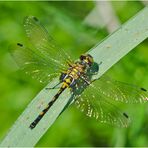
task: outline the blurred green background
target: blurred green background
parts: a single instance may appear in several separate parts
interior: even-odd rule
[[[0,96],[0,140],[2,140],[10,128],[32,99],[43,87],[42,85],[20,71],[10,55],[9,56],[8,48],[11,43],[23,42],[23,43],[27,41],[23,28],[23,20],[25,16],[32,15],[37,17],[47,29],[50,33],[65,50],[71,54],[79,55],[89,50],[95,44],[99,42],[118,28],[118,27],[144,8],[147,2],[141,1],[136,1],[130,2],[126,1],[120,2],[93,2],[89,1],[85,2],[62,2],[0,2]],[[36,146],[144,146],[148,146],[148,107],[145,105],[127,105],[126,109],[129,113],[132,119],[132,124],[126,129],[119,128],[99,123],[86,117],[73,106],[70,107],[62,113],[62,114],[48,131],[41,139]],[[148,40],[145,40],[131,52],[110,69],[107,73],[112,77],[118,80],[134,84],[148,88]]]

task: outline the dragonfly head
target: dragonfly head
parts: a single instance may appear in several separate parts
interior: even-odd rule
[[[90,67],[93,63],[94,61],[93,62],[93,57],[89,54],[83,54],[80,56],[80,60],[83,65]]]

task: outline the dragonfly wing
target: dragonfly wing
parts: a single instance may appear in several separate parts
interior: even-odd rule
[[[119,101],[125,103],[143,103],[147,101],[148,99],[148,91],[147,93],[146,89],[142,88],[132,85],[117,81],[110,78],[106,76],[102,76],[102,77],[95,81],[94,84],[98,89],[100,93],[105,95],[109,97],[109,99],[116,100],[114,101]]]
[[[77,97],[75,101],[76,106],[80,109],[80,111],[84,112],[88,117],[94,118],[99,121],[103,123],[106,123],[118,126],[119,127],[127,127],[130,121],[128,115],[120,110],[117,106],[115,106],[111,100],[109,101],[104,95],[99,93],[98,89],[93,85],[95,84],[90,84],[82,93],[82,94]]]
[[[67,62],[71,62],[71,57],[62,49],[58,46],[54,40],[48,33],[46,29],[45,29],[37,18],[33,16],[29,16],[24,19],[24,26],[26,33],[26,34],[29,39],[29,40],[35,48],[37,53],[44,55],[48,59],[57,65],[61,66],[65,68],[67,68]]]
[[[20,68],[28,74],[32,76],[34,78],[40,81],[41,82],[49,82],[51,79],[60,74],[59,68],[55,67],[55,66],[52,62],[42,55],[38,53],[31,49],[27,48],[23,45],[19,43],[18,44],[11,46],[10,47],[10,52],[12,56],[13,56]]]

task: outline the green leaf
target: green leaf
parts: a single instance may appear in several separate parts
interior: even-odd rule
[[[52,90],[48,91],[44,88],[49,87],[51,87],[58,83],[58,79],[54,79],[49,85],[42,89],[42,91],[37,95],[18,119],[10,130],[7,135],[2,142],[0,146],[6,146],[4,147],[13,146],[23,146],[21,147],[28,146],[34,146],[54,122],[61,113],[63,110],[72,99],[70,99],[71,95],[70,96],[69,90],[67,90],[61,94],[59,98],[50,109],[44,117],[36,127],[32,131],[29,127],[30,124],[37,116],[56,93],[57,89]],[[87,53],[89,53],[94,57],[94,61],[98,63],[102,62],[99,73],[96,77],[99,77],[115,64],[117,62],[130,51],[148,37],[148,7],[145,7],[142,11],[132,18],[119,29],[111,35],[98,44]]]

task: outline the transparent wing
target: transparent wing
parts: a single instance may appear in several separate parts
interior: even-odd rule
[[[84,89],[83,93],[76,98],[75,103],[77,107],[89,117],[94,118],[99,121],[103,123],[106,123],[118,126],[119,127],[127,127],[130,121],[128,115],[120,110],[117,106],[115,106],[111,100],[109,102],[105,95],[99,93],[99,90],[93,85],[95,84],[91,84],[85,89]]]
[[[35,48],[36,52],[42,55],[43,55],[53,63],[54,63],[56,67],[56,65],[66,68],[67,68],[67,62],[71,62],[71,58],[64,50],[59,47],[53,39],[48,33],[46,29],[42,26],[40,22],[36,17],[32,16],[29,16],[24,19],[24,26],[26,33],[26,34],[29,39],[29,40]]]
[[[58,75],[64,70],[68,68],[68,62],[72,62],[70,60],[70,56],[67,55],[63,50],[59,48],[55,41],[49,36],[47,31],[46,30],[35,17],[31,16],[25,18],[24,23],[25,30],[30,42],[33,44],[34,48],[29,49],[29,48],[24,47],[23,45],[19,43],[16,45],[10,47],[10,51],[13,56],[20,67],[22,69],[32,76],[34,78],[40,81],[41,82],[48,82],[54,77]]]
[[[10,52],[12,56],[13,56],[17,63],[24,72],[25,70],[25,72],[41,82],[48,82],[53,78],[59,75],[60,73],[60,68],[58,66],[54,66],[56,65],[41,54],[37,53],[31,49],[27,48],[21,44],[19,42],[18,44],[11,46],[10,47]]]
[[[143,103],[147,101],[148,99],[148,91],[147,93],[146,89],[142,88],[132,85],[117,81],[110,78],[106,76],[102,76],[102,77],[95,81],[94,84],[97,88],[99,92],[100,93],[108,97],[113,100],[122,102],[127,103]]]

